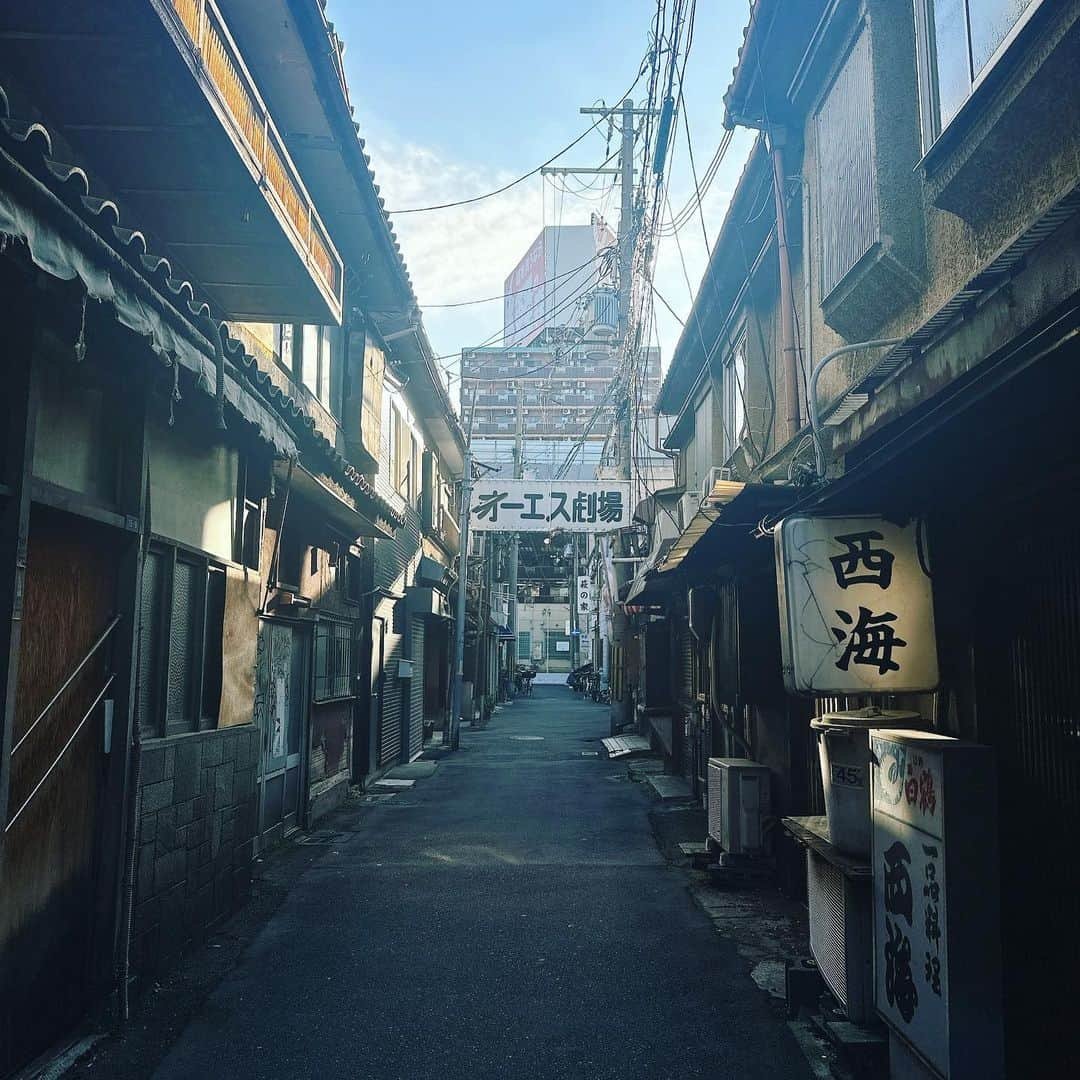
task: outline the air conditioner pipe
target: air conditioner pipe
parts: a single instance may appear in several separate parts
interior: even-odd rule
[[[834,359],[842,355],[866,349],[892,347],[902,343],[903,338],[885,338],[862,341],[845,345],[833,350],[815,364],[810,374],[808,382],[807,401],[815,454],[815,469],[818,479],[825,479],[826,465],[820,430],[820,420],[816,397],[818,381],[823,370]]]

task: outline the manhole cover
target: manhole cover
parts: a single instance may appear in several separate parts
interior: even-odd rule
[[[544,741],[544,737],[532,735],[513,735],[508,738],[517,741]]]

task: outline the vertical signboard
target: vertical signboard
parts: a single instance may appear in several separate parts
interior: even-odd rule
[[[1003,1076],[1000,983],[1000,941],[993,753],[990,749],[929,732],[871,731],[872,779],[875,1002],[878,1012],[911,1051],[941,1077],[976,1076],[989,1079]]]
[[[939,681],[931,583],[922,523],[913,519],[899,523],[877,516],[838,518],[789,517],[781,522],[775,532],[784,677],[789,692],[812,694],[899,693],[934,689]]]
[[[590,615],[593,610],[591,582],[588,576],[579,576],[577,580],[576,589],[577,610],[580,623],[587,624],[588,620],[581,617]]]
[[[925,748],[923,743],[914,744],[887,737],[889,733],[875,733],[872,740],[873,755],[879,766],[874,771],[872,802],[874,815],[875,969],[877,1007],[885,1019],[945,1075],[949,1034],[948,1011],[948,944],[945,877],[944,792],[941,755]]]
[[[544,326],[546,312],[543,304],[546,275],[545,244],[545,232],[541,231],[538,237],[506,280],[504,286],[504,345],[511,346],[528,344]]]

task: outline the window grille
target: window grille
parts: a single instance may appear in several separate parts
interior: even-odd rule
[[[317,623],[315,635],[314,681],[314,700],[323,701],[353,696],[353,648],[352,629],[350,624],[324,620]]]
[[[170,547],[155,547],[148,552],[144,563],[140,612],[137,705],[138,720],[143,737],[154,738],[210,729],[217,726],[222,686],[222,643],[225,601],[225,574],[223,568],[205,559]]]

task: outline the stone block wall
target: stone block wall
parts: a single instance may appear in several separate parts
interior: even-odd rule
[[[256,768],[258,753],[258,731],[252,724],[151,742],[142,748],[141,806],[137,852],[133,962],[138,970],[151,971],[176,957],[187,944],[202,941],[210,927],[230,915],[248,898],[257,818]]]

